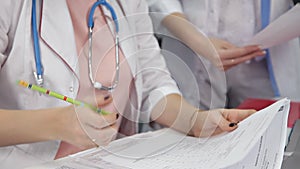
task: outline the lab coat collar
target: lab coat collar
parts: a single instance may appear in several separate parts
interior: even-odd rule
[[[43,0],[42,10],[41,27],[40,25],[41,33],[41,37],[44,41],[53,51],[59,55],[72,71],[78,75],[77,63],[77,59],[72,58],[77,56],[76,47],[73,27],[71,17],[69,13],[67,4],[65,0]],[[119,34],[120,38],[120,44],[122,51],[127,59],[131,69],[132,73],[134,74],[136,70],[136,63],[135,59],[129,59],[128,56],[131,56],[136,50],[132,44],[136,43],[130,38],[123,39],[130,34],[130,26],[126,19],[124,19],[125,14],[123,9],[126,9],[126,4],[122,3],[123,8],[120,7],[118,2],[114,1],[108,1],[115,11],[119,20],[119,24],[120,30]],[[106,20],[112,33],[115,34],[115,28],[114,23],[111,19],[111,14],[109,10],[102,6],[101,6],[103,11],[105,15]]]
[[[105,6],[101,5],[100,7],[102,8],[103,13],[105,17],[106,22],[108,25],[112,34],[115,35],[116,31],[115,30],[115,25],[113,20],[112,17],[111,13]],[[106,1],[112,6],[115,11],[116,9],[115,5],[113,5],[109,0]],[[119,15],[117,14],[117,18],[120,18],[118,17]]]
[[[42,7],[42,15],[40,28],[41,32],[41,38],[54,52],[58,54],[68,67],[77,75],[77,80],[79,76],[78,60],[73,58],[76,57],[77,59],[77,53],[73,27],[71,17],[69,13],[67,4],[65,0],[44,0]],[[118,5],[122,3],[115,1],[111,1],[110,4],[114,9],[116,13],[119,23],[120,30],[119,34],[120,42],[120,47],[128,63],[134,78],[136,76],[137,68],[137,59],[133,57],[137,50],[135,44],[137,43],[135,39],[132,35],[133,30],[125,16],[126,10],[127,8],[126,3],[123,2],[121,7]],[[111,32],[115,32],[114,24],[111,19],[111,12],[104,7],[102,7],[104,14],[110,17],[105,17],[107,22],[109,25]],[[140,86],[142,81],[136,81],[136,86]],[[137,95],[138,99],[140,104],[141,95]]]
[[[65,0],[44,0],[42,6],[41,13],[40,34],[43,41],[57,54],[74,73],[78,75],[78,70],[77,65],[78,67],[77,53],[74,34],[73,29],[72,21],[68,9],[68,7]]]

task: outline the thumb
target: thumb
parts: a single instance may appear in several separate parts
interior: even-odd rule
[[[220,115],[219,116],[218,124],[219,128],[223,131],[225,131],[229,132],[235,130],[238,126],[238,122],[229,121],[226,119],[225,118],[222,114],[223,113],[219,112]]]

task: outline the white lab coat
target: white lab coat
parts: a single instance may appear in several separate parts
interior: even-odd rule
[[[155,38],[147,32],[152,32],[152,27],[150,19],[147,12],[148,6],[144,1],[136,0],[126,1],[120,0],[122,7],[121,9],[116,1],[109,2],[114,8],[120,21],[120,36],[121,48],[127,60],[134,78],[134,87],[132,93],[131,104],[128,104],[133,114],[127,117],[136,122],[138,118],[144,121],[149,121],[151,108],[164,96],[171,93],[179,93],[175,82],[171,79],[167,70],[166,66]],[[51,98],[23,88],[16,85],[16,80],[23,80],[34,83],[33,71],[36,71],[34,56],[31,28],[31,0],[20,1],[2,0],[0,4],[0,62],[1,66],[0,73],[0,109],[35,109],[64,106],[68,103],[55,99]],[[79,74],[75,41],[72,23],[65,0],[47,0],[42,2],[42,7],[40,9],[41,1],[38,2],[37,13],[38,17],[41,12],[40,32],[41,40],[40,38],[41,57],[44,70],[45,83],[44,87],[65,95],[71,97],[76,98],[79,86]],[[59,146],[59,141],[49,141],[36,143],[2,147],[0,149],[0,168],[7,169],[15,169],[33,165],[53,159]],[[140,15],[124,18],[124,15],[132,15],[140,12]],[[110,12],[103,7],[104,13],[110,17]],[[121,126],[121,130],[126,130],[126,122]],[[138,126],[130,126],[136,129]],[[132,36],[137,34],[141,36]]]
[[[240,45],[242,41],[248,39],[260,29],[259,22],[260,24],[260,14],[252,13],[251,16],[244,15],[238,16],[238,10],[247,10],[251,7],[242,9],[237,5],[234,7],[234,1],[230,0],[223,1],[203,0],[165,0],[161,1],[157,0],[148,0],[151,12],[159,13],[161,14],[153,14],[154,23],[156,23],[157,32],[169,34],[164,30],[161,29],[162,27],[160,23],[163,17],[174,12],[181,12],[185,14],[189,20],[200,30],[209,36],[213,36],[221,38],[226,37],[230,37],[230,39],[226,39],[237,45]],[[300,65],[299,67],[300,59],[300,50],[299,39],[297,38],[271,48],[270,49],[270,54],[275,75],[276,80],[282,97],[288,97],[295,101],[300,101]],[[204,60],[202,60],[211,78],[211,84],[217,84],[213,87],[212,92],[211,107],[219,107],[223,105],[217,100],[226,100],[225,96],[228,90],[228,86],[225,85],[231,82],[225,79],[227,74],[218,73],[218,70],[212,70],[211,64]],[[256,27],[253,28],[245,26],[243,30],[239,30],[244,34],[240,37],[235,35],[240,31],[238,30],[233,30],[235,28],[221,28],[221,24],[218,17],[230,17],[231,15],[235,18],[241,18],[241,20],[236,20],[232,25],[236,24],[240,26],[249,22],[256,22]],[[278,17],[285,12],[291,7],[292,1],[290,0],[271,0],[271,7],[270,22]],[[192,52],[185,51],[177,44],[170,41],[165,41],[164,44],[171,43],[168,45],[170,51],[180,52],[186,56]],[[218,12],[231,5],[232,12],[228,11],[219,15]],[[255,3],[255,1],[242,0],[238,3]],[[251,83],[251,79],[242,79],[248,81],[245,83]],[[232,31],[232,35],[228,35],[228,29]],[[199,70],[192,67],[192,71],[195,72]],[[225,6],[219,6],[221,2]],[[246,20],[248,22],[242,22],[242,19]],[[219,29],[225,29],[224,33]],[[202,100],[207,96],[201,96]],[[256,20],[247,19],[252,17]],[[248,94],[251,96],[251,89]],[[256,5],[260,5],[258,0]],[[254,86],[256,81],[252,81]],[[210,18],[210,20],[206,20],[206,18]],[[206,17],[210,15],[213,17]],[[256,71],[254,68],[252,71]],[[256,87],[260,87],[258,84]]]

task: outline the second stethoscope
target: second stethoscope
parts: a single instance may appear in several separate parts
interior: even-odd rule
[[[88,36],[89,50],[88,54],[88,58],[89,78],[94,87],[95,88],[101,90],[111,91],[117,87],[119,80],[119,73],[120,69],[119,62],[119,25],[118,23],[116,14],[114,10],[111,5],[106,2],[106,0],[97,0],[93,5],[89,13],[88,22],[88,30],[89,28]],[[93,76],[92,69],[92,48],[93,36],[92,38],[94,24],[93,17],[95,10],[99,5],[102,5],[106,7],[110,12],[115,25],[115,63],[116,74],[114,78],[114,80],[111,86],[106,86],[102,85],[102,83],[95,81]],[[34,77],[35,75],[36,82],[39,86],[43,86],[44,81],[43,74],[43,67],[41,62],[40,51],[39,40],[37,28],[36,15],[36,0],[32,0],[32,29],[34,48],[36,67],[36,72],[34,72]]]

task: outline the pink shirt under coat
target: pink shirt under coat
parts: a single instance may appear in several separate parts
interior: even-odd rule
[[[88,51],[89,47],[88,40],[88,28],[87,24],[89,11],[91,7],[97,0],[67,0],[68,6],[72,21],[75,34],[75,38],[79,64],[80,85],[77,99],[96,105],[95,98],[100,95],[108,95],[109,93],[105,91],[100,91],[95,89],[90,81],[88,71]],[[106,19],[111,20],[111,16],[104,16],[101,7],[95,9],[94,17],[93,50],[92,67],[94,79],[106,86],[110,86],[113,82],[116,71],[115,66],[115,53],[114,38],[115,32],[111,32],[111,31],[107,24]],[[116,112],[120,114],[117,123],[120,128],[121,119],[124,110],[128,101],[131,81],[133,78],[128,64],[120,48],[119,50],[120,60],[120,75],[119,84],[115,90],[110,94],[113,98],[113,102],[102,108],[111,112]],[[56,157],[57,158],[80,151],[80,149],[65,142],[62,142],[57,154]]]

